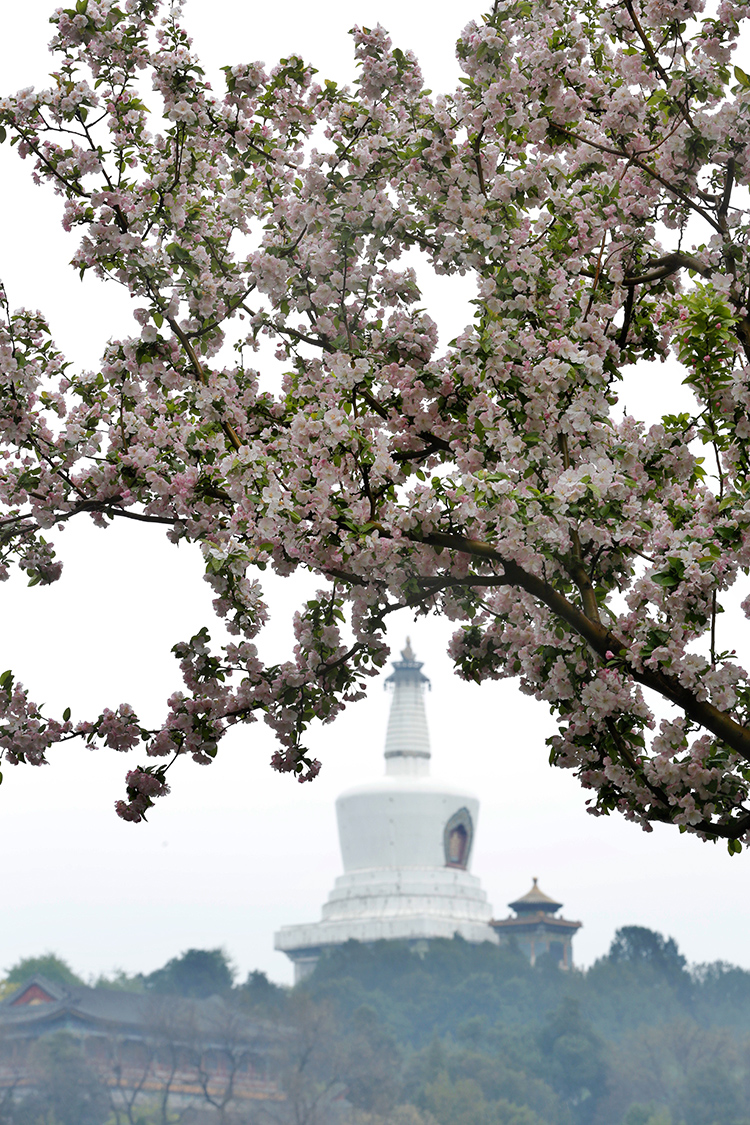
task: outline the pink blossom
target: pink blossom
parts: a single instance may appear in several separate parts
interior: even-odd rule
[[[215,609],[233,640],[215,647],[206,626],[173,647],[183,681],[154,730],[124,704],[78,720],[48,718],[10,674],[0,680],[0,748],[11,763],[42,764],[57,743],[72,736],[125,753],[141,746],[153,766],[130,771],[119,815],[137,822],[166,790],[165,771],[180,754],[210,765],[229,727],[263,718],[279,740],[272,766],[307,782],[321,769],[310,747],[317,728],[358,700],[385,663],[384,620],[397,607],[444,614],[457,626],[449,651],[459,674],[475,681],[511,677],[557,716],[551,757],[591,789],[594,815],[616,810],[648,830],[652,820],[669,820],[692,832],[746,841],[749,679],[717,608],[750,568],[750,502],[746,482],[750,425],[750,327],[747,320],[748,217],[728,196],[750,184],[748,95],[733,82],[732,55],[749,6],[726,0],[706,19],[699,0],[646,0],[637,29],[626,6],[603,4],[586,23],[570,0],[533,1],[530,12],[496,11],[463,29],[456,51],[468,81],[451,93],[426,93],[415,56],[393,44],[382,26],[352,32],[359,79],[354,91],[315,84],[312,66],[291,54],[267,73],[259,63],[230,65],[223,98],[212,91],[179,24],[135,3],[113,22],[108,1],[55,13],[57,66],[49,88],[0,100],[0,121],[39,182],[51,182],[63,202],[63,225],[78,237],[74,268],[120,282],[133,300],[136,334],[110,341],[95,372],[79,371],[56,348],[42,314],[0,304],[0,578],[19,566],[34,585],[62,578],[52,536],[85,515],[102,527],[133,516],[163,526],[171,542],[199,542]],[[672,356],[682,363],[695,410],[647,428],[619,407],[617,376],[629,364]],[[294,616],[294,648],[280,664],[265,659],[264,571],[283,577],[304,568],[322,587]],[[476,318],[444,348],[420,290],[422,268],[476,279]],[[271,342],[286,372],[271,390],[250,363],[262,340]],[[644,688],[683,708],[657,729]],[[166,114],[154,121],[140,98],[145,72]],[[419,272],[403,260],[415,247],[423,257]]]

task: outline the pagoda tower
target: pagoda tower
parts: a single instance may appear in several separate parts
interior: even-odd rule
[[[542,892],[535,876],[531,889],[524,895],[508,905],[515,915],[501,920],[493,920],[491,924],[502,944],[513,940],[533,965],[540,954],[547,953],[557,962],[560,968],[567,969],[573,966],[572,939],[583,923],[576,921],[570,921],[556,915],[563,905]]]
[[[295,980],[307,977],[324,950],[352,939],[367,943],[385,939],[416,943],[459,935],[469,942],[499,941],[489,923],[492,912],[479,880],[469,869],[479,810],[477,797],[430,777],[430,744],[423,697],[429,683],[408,642],[386,683],[393,693],[385,743],[385,777],[343,792],[336,802],[338,827],[344,874],[338,877],[325,905],[320,922],[282,927],[275,937],[275,948],[286,953],[295,964]]]

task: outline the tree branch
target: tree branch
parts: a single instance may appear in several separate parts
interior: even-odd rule
[[[631,154],[621,149],[615,149],[584,137],[553,121],[549,121],[553,127],[576,142],[585,144],[601,152],[627,160],[659,183],[668,191],[705,219],[718,233],[723,233],[721,225],[702,207],[696,203],[684,192],[679,188],[665,180],[661,175],[651,168],[635,154]]]
[[[655,260],[647,265],[648,272],[638,276],[624,278],[622,283],[626,286],[634,286],[663,278],[676,272],[683,267],[698,273],[704,277],[710,277],[713,271],[691,255],[678,251]]]
[[[174,318],[167,317],[170,327],[186,351],[194,370],[199,379],[206,386],[208,382],[208,378],[190,341]],[[230,423],[222,420],[221,427],[234,449],[238,451],[242,448],[242,444],[236,432]]]
[[[572,627],[605,663],[609,658],[606,653],[622,654],[626,667],[631,662],[628,645],[597,621],[591,619],[573,605],[548,582],[526,571],[516,563],[505,559],[489,544],[452,534],[433,532],[423,540],[428,544],[460,551],[502,566],[509,584],[524,590]],[[750,730],[707,701],[699,699],[673,676],[660,670],[647,668],[637,669],[630,665],[627,670],[634,680],[681,708],[687,716],[717,736],[746,760],[750,762]]]

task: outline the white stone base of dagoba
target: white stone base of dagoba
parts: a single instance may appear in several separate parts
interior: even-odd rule
[[[489,925],[492,911],[478,878],[460,869],[442,868],[407,868],[403,869],[357,871],[338,877],[327,902],[322,909],[322,922],[282,927],[276,936],[276,948],[287,953],[293,960],[310,958],[327,946],[337,945],[352,939],[366,943],[382,940],[404,940],[411,941],[459,936],[472,943],[488,941],[497,944],[497,937]]]
[[[452,868],[411,868],[355,871],[338,877],[327,902],[322,908],[322,922],[404,919],[418,915],[440,918],[455,923],[488,923],[492,912],[478,878],[463,870]]]
[[[303,979],[314,967],[315,963],[325,949],[352,940],[368,943],[384,940],[400,940],[414,943],[431,939],[460,937],[471,943],[490,942],[497,945],[499,939],[489,924],[492,911],[478,878],[459,868],[446,867],[404,868],[358,870],[339,876],[322,911],[322,922],[284,926],[275,936],[275,947],[294,960],[296,979]]]

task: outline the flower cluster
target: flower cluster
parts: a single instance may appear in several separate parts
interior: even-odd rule
[[[0,132],[63,199],[65,227],[80,236],[73,265],[124,285],[134,301],[135,335],[109,342],[97,372],[78,372],[58,353],[41,315],[0,305],[0,576],[16,564],[40,584],[60,578],[50,532],[85,514],[101,525],[132,518],[164,525],[171,541],[200,543],[216,609],[234,642],[214,650],[206,627],[174,649],[184,678],[159,729],[147,729],[125,704],[76,725],[46,719],[13,680],[0,680],[0,745],[10,761],[42,762],[54,743],[72,736],[170,761],[130,773],[120,815],[135,821],[166,788],[165,771],[179,754],[209,764],[229,726],[264,718],[280,741],[272,766],[309,781],[321,768],[304,744],[311,723],[332,721],[385,664],[384,621],[395,609],[442,613],[457,624],[450,651],[459,674],[477,680],[511,676],[558,715],[550,756],[592,791],[591,812],[619,811],[646,828],[659,820],[739,848],[750,839],[750,681],[719,619],[722,596],[750,571],[750,219],[743,204],[750,179],[750,77],[731,58],[749,6],[727,0],[707,19],[701,1],[607,0],[583,10],[571,0],[511,0],[465,28],[456,47],[465,75],[455,93],[425,91],[416,59],[393,45],[382,27],[352,31],[360,77],[353,89],[324,81],[297,55],[268,70],[258,62],[227,65],[225,95],[210,90],[175,8],[150,0],[92,0],[57,10],[53,85],[0,100]],[[695,407],[647,428],[618,406],[618,379],[631,364],[673,356],[682,364]],[[262,660],[263,570],[285,576],[304,568],[322,584],[294,619],[295,648],[281,665]],[[474,321],[443,350],[405,254],[416,251],[436,274],[472,274],[478,282]],[[272,339],[285,374],[271,391],[251,362],[263,337]],[[145,72],[159,95],[160,115],[150,114],[140,97]],[[672,711],[656,732],[655,697]]]
[[[153,806],[155,797],[163,796],[169,792],[169,788],[164,779],[164,768],[148,767],[144,769],[140,767],[126,773],[126,780],[127,802],[120,800],[116,802],[116,811],[122,819],[137,823],[146,819],[145,812]]]

